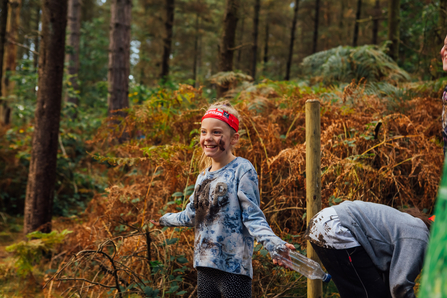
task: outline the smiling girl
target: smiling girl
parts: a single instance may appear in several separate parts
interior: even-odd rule
[[[220,102],[211,106],[202,118],[201,127],[200,143],[204,156],[210,163],[198,177],[195,186],[194,192],[190,197],[190,201],[183,212],[175,213],[169,213],[160,218],[160,222],[150,221],[156,225],[175,227],[180,226],[195,227],[194,265],[198,273],[198,297],[235,297],[240,298],[251,297],[251,280],[253,276],[252,261],[254,238],[259,242],[273,255],[277,249],[284,247],[294,250],[294,246],[285,242],[275,235],[268,224],[264,215],[260,208],[260,199],[257,174],[252,164],[248,160],[233,155],[233,147],[239,142],[239,114],[228,102]]]

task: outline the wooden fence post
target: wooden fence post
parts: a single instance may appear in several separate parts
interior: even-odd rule
[[[317,100],[307,100],[305,106],[306,151],[306,202],[307,208],[306,219],[307,225],[312,217],[321,210],[321,161],[320,150],[321,152],[320,136],[321,132],[320,127],[320,102]],[[315,280],[307,279],[307,298],[319,298],[323,297],[322,284],[322,280]],[[307,243],[307,257],[319,262],[320,261],[316,253],[313,249],[309,241]]]

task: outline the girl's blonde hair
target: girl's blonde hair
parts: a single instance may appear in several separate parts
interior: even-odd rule
[[[241,124],[241,121],[239,113],[231,104],[228,100],[223,100],[225,101],[219,101],[212,104],[207,110],[214,109],[218,108],[219,109],[223,110],[231,114],[236,117],[239,121],[239,124]],[[212,159],[206,156],[204,152],[203,151],[199,160],[199,166],[200,172],[202,172],[212,165]],[[231,137],[233,137],[236,132],[233,128],[230,127],[231,131]],[[232,146],[231,149],[233,149]]]

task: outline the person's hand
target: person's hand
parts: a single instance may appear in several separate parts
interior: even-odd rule
[[[273,263],[276,265],[277,264],[282,267],[288,269],[288,267],[279,259],[273,259]],[[288,249],[292,250],[296,250],[295,246],[291,244],[287,243],[285,245]],[[288,254],[285,257],[290,260],[290,255],[289,257],[288,252],[284,252],[284,254]]]
[[[161,223],[160,225],[159,221],[150,220],[151,223],[158,227],[161,227]]]

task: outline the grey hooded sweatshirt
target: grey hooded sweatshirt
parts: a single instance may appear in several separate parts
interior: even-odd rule
[[[429,239],[429,231],[422,220],[388,206],[374,203],[359,201],[346,201],[334,207],[338,215],[341,225],[349,229],[357,240],[362,246],[370,257],[375,265],[382,271],[389,271],[390,290],[393,298],[406,298],[415,297],[413,288],[415,284],[414,281],[422,268],[426,249]]]

